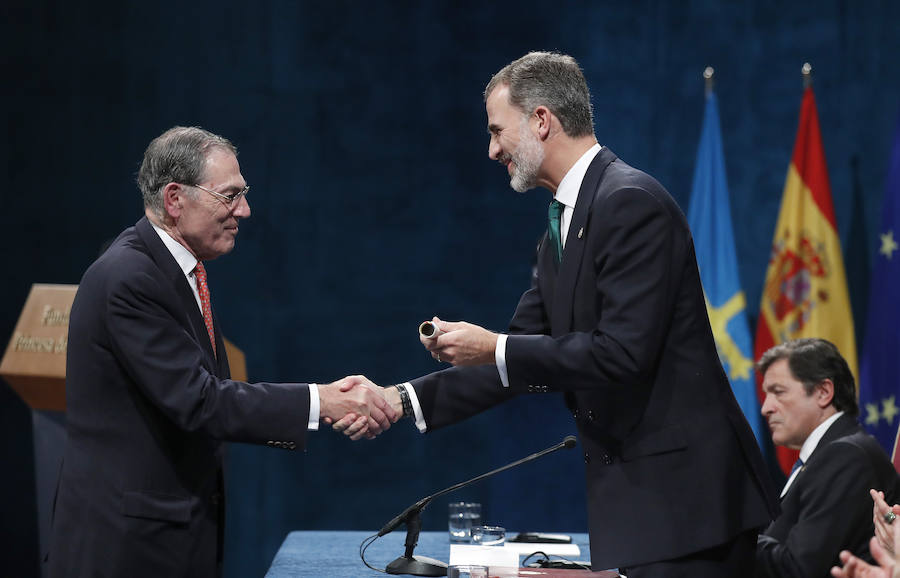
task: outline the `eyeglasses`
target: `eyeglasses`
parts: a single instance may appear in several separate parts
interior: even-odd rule
[[[240,198],[246,196],[250,189],[250,186],[248,185],[238,192],[229,194],[224,194],[216,192],[199,185],[189,185],[202,190],[223,201],[227,206],[234,207],[239,202]]]

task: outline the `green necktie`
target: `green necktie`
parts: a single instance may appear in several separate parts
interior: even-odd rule
[[[563,249],[562,244],[560,230],[560,217],[565,206],[555,199],[550,202],[548,211],[549,221],[549,238],[556,250],[557,263],[561,262]]]

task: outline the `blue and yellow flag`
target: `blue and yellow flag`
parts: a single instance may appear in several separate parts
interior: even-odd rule
[[[701,136],[698,150],[688,214],[688,218],[694,241],[710,321],[720,359],[731,383],[734,394],[745,415],[761,448],[765,448],[764,436],[768,434],[762,426],[760,407],[756,392],[752,357],[753,345],[746,312],[746,300],[739,281],[736,251],[734,239],[716,96],[710,91],[707,97]]]
[[[881,219],[873,272],[864,345],[861,357],[859,383],[861,420],[868,431],[877,438],[890,456],[895,450],[896,440],[900,423],[900,251],[898,247],[900,243],[900,118],[898,120],[882,205]],[[893,464],[898,465],[896,452]]]

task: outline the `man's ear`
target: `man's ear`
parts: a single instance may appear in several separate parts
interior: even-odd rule
[[[831,379],[826,379],[817,385],[816,385],[814,394],[816,398],[817,403],[822,409],[832,404],[834,397],[834,384]]]
[[[178,219],[181,215],[183,208],[186,192],[184,186],[178,183],[170,182],[162,190],[162,196],[164,213],[173,219]]]
[[[534,111],[533,116],[536,120],[537,135],[539,140],[543,141],[546,140],[550,133],[551,123],[555,120],[550,110],[545,105],[540,105]]]

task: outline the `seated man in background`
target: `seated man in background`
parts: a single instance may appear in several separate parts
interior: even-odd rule
[[[764,403],[761,410],[768,422],[774,444],[800,450],[800,456],[781,494],[782,513],[759,537],[757,547],[757,575],[769,577],[825,577],[838,561],[839,551],[847,550],[857,557],[872,562],[868,544],[873,534],[872,505],[868,493],[870,488],[881,488],[888,500],[895,501],[900,494],[900,480],[890,460],[873,437],[865,433],[856,420],[858,413],[854,378],[846,362],[832,343],[821,339],[798,339],[776,346],[764,353],[756,367],[763,376]]]

